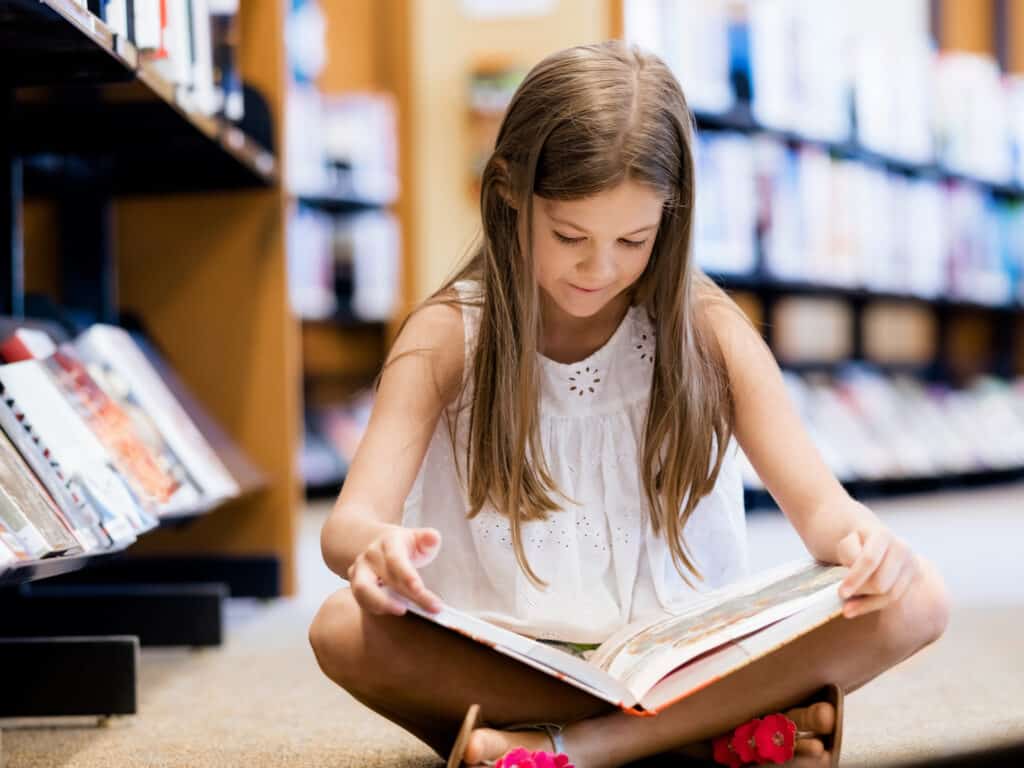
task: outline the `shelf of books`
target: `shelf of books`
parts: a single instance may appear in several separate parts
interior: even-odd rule
[[[955,27],[933,22],[946,4],[911,0],[896,7],[838,2],[663,4],[624,0],[612,4],[612,28],[620,36],[660,55],[679,77],[694,115],[698,186],[694,251],[698,265],[736,298],[762,331],[784,369],[787,386],[827,463],[854,495],[866,497],[1024,480],[1024,317],[1024,78],[1003,72],[993,56],[935,50],[930,34]],[[748,464],[745,474],[749,506],[772,504],[756,473]],[[1022,32],[1012,28],[1006,37],[1012,48]]]
[[[0,483],[0,642],[14,642],[42,698],[0,704],[0,716],[122,714],[134,711],[137,655],[119,636],[136,634],[142,644],[207,645],[221,642],[221,601],[228,595],[271,597],[293,591],[296,517],[299,500],[294,464],[299,434],[299,327],[289,302],[284,197],[276,156],[283,138],[284,75],[283,8],[270,0],[0,0],[0,65],[5,73],[0,102]],[[66,696],[66,682],[47,673],[56,655],[87,668],[103,658],[110,674],[81,695]],[[56,642],[87,634],[88,642]]]
[[[49,194],[59,189],[60,174],[91,158],[101,157],[114,192],[121,193],[248,187],[274,183],[277,173],[275,156],[265,145],[270,134],[265,105],[252,103],[248,123],[231,119],[242,115],[247,97],[234,66],[230,38],[234,15],[231,2],[207,9],[207,0],[194,0],[204,7],[195,18],[203,18],[205,34],[193,47],[208,52],[189,64],[161,21],[161,2],[104,2],[105,21],[74,0],[1,0],[0,5],[0,59],[8,83],[16,87],[16,108],[11,117],[16,149],[25,157],[25,183],[28,193]],[[189,32],[180,21],[170,28]],[[213,41],[210,34],[222,30],[222,36]]]

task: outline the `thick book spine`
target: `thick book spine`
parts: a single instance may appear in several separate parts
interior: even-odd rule
[[[220,107],[214,84],[210,15],[208,0],[191,0],[192,43],[193,55],[193,72],[192,77],[193,95],[197,109],[206,114],[212,115],[217,113]]]

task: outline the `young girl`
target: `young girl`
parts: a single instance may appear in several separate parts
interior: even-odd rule
[[[406,321],[383,372],[369,426],[321,539],[325,561],[352,585],[328,598],[311,627],[310,640],[323,671],[359,700],[447,755],[470,705],[477,703],[490,728],[475,728],[454,757],[468,765],[489,764],[510,750],[563,748],[578,768],[603,768],[686,747],[693,751],[755,716],[787,709],[800,731],[794,764],[829,765],[838,701],[795,707],[828,683],[851,691],[938,638],[946,624],[946,596],[940,578],[865,507],[851,499],[822,462],[788,398],[776,363],[755,330],[692,261],[695,184],[692,121],[679,84],[660,59],[616,41],[557,52],[532,69],[509,106],[481,183],[482,240],[467,267]],[[433,611],[444,602],[516,631],[545,640],[597,644],[626,623],[684,603],[745,573],[747,557],[737,441],[815,558],[851,567],[841,587],[846,615],[651,718],[630,717],[583,693],[405,612],[388,590]],[[558,732],[509,727],[524,722],[557,723]]]

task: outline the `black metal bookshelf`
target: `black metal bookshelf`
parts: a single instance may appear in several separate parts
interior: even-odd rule
[[[29,322],[33,304],[25,299],[22,212],[26,196],[53,200],[61,233],[57,274],[64,313],[117,323],[116,273],[110,210],[114,196],[274,188],[279,182],[269,114],[257,93],[242,125],[197,111],[186,91],[172,83],[126,39],[73,0],[0,0],[0,314]],[[38,696],[32,703],[22,696],[3,707],[3,715],[104,715],[134,713],[137,657],[138,635],[144,644],[217,645],[221,638],[221,608],[230,582],[232,594],[270,595],[281,591],[277,558],[186,557],[171,559],[132,556],[130,546],[26,562],[0,569],[0,644],[17,650]],[[178,528],[235,501],[233,497],[161,518],[160,528]],[[266,479],[237,476],[244,496],[259,489]],[[103,672],[91,683],[76,672],[100,665]],[[75,674],[55,674],[56,669],[76,669]]]
[[[739,103],[725,113],[694,111],[694,119],[698,128],[709,132],[720,131],[766,136],[788,144],[818,147],[834,156],[863,163],[903,175],[924,178],[969,183],[989,191],[996,196],[1014,199],[1024,199],[1024,187],[1014,183],[988,180],[979,178],[947,168],[936,162],[922,163],[883,154],[867,148],[854,139],[842,141],[832,141],[810,137],[794,132],[762,125],[754,118],[749,103]]]

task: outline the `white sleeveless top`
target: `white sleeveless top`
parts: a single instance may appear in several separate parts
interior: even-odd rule
[[[539,439],[556,486],[569,498],[548,520],[523,523],[522,537],[529,564],[548,587],[536,589],[519,567],[512,549],[509,520],[487,506],[470,521],[468,500],[457,471],[447,424],[440,419],[417,478],[404,507],[403,524],[410,527],[434,527],[443,538],[438,557],[421,571],[426,585],[450,605],[507,628],[539,639],[598,644],[627,623],[645,618],[746,574],[748,563],[742,481],[735,441],[730,445],[713,491],[700,501],[683,531],[687,550],[704,579],[691,588],[677,573],[666,541],[645,523],[647,506],[640,479],[643,433],[651,385],[655,330],[642,307],[632,307],[605,346],[578,363],[562,364],[538,354],[541,371]],[[472,364],[479,309],[464,307],[465,377]],[[458,461],[465,462],[466,409],[457,426]],[[457,284],[461,296],[472,296],[473,284]]]

